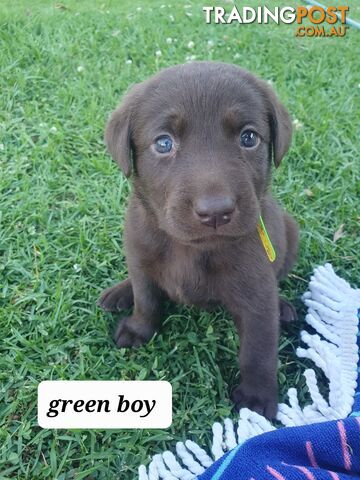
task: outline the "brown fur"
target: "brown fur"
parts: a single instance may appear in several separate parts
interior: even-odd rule
[[[287,112],[268,85],[243,69],[222,63],[198,62],[165,69],[145,83],[135,85],[109,120],[105,137],[109,151],[127,176],[133,174],[133,187],[126,218],[125,241],[129,278],[105,291],[98,302],[102,308],[114,311],[134,305],[133,315],[121,319],[115,332],[115,341],[118,347],[137,346],[147,342],[159,327],[164,299],[169,298],[177,302],[206,308],[222,304],[232,315],[241,339],[240,362],[242,383],[233,390],[232,396],[237,407],[246,406],[270,417],[275,417],[277,406],[277,359],[279,320],[290,321],[297,317],[294,308],[278,296],[278,280],[288,273],[296,258],[298,246],[298,229],[295,221],[278,206],[269,192],[271,160],[277,167],[288,149],[291,139],[291,122]],[[215,205],[224,198],[234,203],[231,219],[212,228],[202,222],[208,217],[197,213],[200,205]],[[270,264],[256,229],[261,214],[277,254],[275,262]],[[250,150],[240,145],[239,136],[244,127],[249,125],[260,135],[260,144]],[[161,134],[172,135],[176,148],[168,154],[159,154],[154,149],[154,141]]]

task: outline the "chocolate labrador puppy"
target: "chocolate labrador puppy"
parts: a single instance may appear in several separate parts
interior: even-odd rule
[[[126,218],[125,241],[129,278],[104,291],[98,303],[106,311],[116,311],[134,306],[133,313],[119,321],[114,337],[117,347],[139,346],[149,341],[159,327],[164,299],[169,298],[177,302],[207,308],[222,304],[231,314],[241,339],[240,359],[241,382],[231,393],[237,408],[246,406],[270,418],[277,413],[277,360],[279,321],[291,321],[296,317],[295,309],[278,296],[278,281],[288,273],[296,258],[298,247],[298,229],[295,221],[278,206],[269,192],[271,161],[277,167],[290,146],[292,127],[288,113],[267,84],[243,69],[223,63],[196,62],[166,69],[150,79],[133,87],[108,122],[105,138],[108,149],[126,176],[132,175],[133,187]]]

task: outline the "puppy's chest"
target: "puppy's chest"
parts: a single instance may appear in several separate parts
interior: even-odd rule
[[[161,286],[172,300],[183,304],[194,305],[204,308],[210,308],[220,303],[220,294],[219,287],[224,281],[224,267],[216,256],[210,252],[200,252],[174,249],[168,252],[159,265],[160,269],[159,276]]]

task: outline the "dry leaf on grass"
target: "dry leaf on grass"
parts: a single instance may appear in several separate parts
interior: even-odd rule
[[[310,198],[314,196],[314,192],[313,194],[312,190],[308,189],[305,189],[304,192],[306,196]]]
[[[344,224],[341,224],[337,230],[335,232],[333,237],[333,241],[335,242],[344,236],[345,234],[343,230],[344,228]]]

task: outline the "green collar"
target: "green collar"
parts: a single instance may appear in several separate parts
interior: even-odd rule
[[[260,214],[259,222],[257,226],[257,230],[266,253],[270,262],[274,262],[276,258],[276,253],[269,236],[264,223],[262,216]]]

